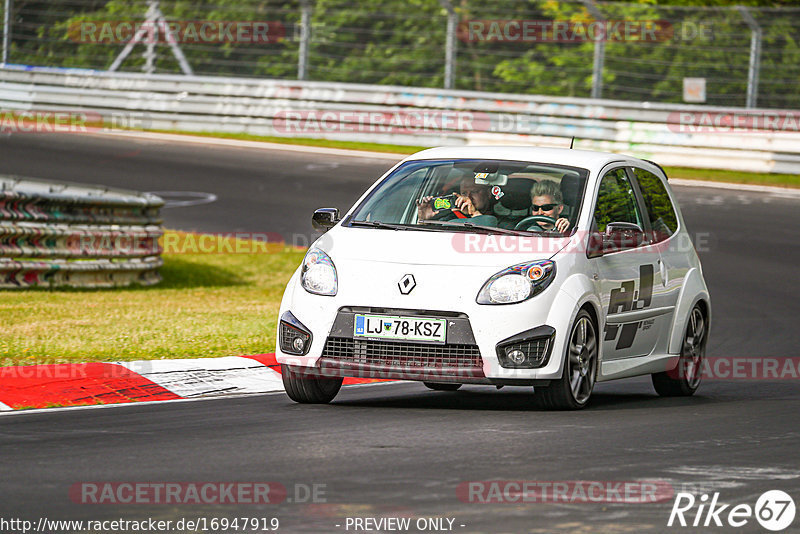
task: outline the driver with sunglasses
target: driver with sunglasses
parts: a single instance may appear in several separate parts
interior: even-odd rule
[[[555,229],[560,232],[564,233],[570,227],[570,221],[563,217],[559,217],[564,208],[563,201],[563,196],[559,186],[554,181],[548,180],[541,180],[534,185],[531,190],[531,194],[532,208],[531,215],[543,215],[552,218],[556,223],[542,222],[537,223],[543,230],[548,231]]]

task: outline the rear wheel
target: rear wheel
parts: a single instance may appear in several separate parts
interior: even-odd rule
[[[317,374],[312,370],[301,367],[297,367],[281,364],[281,371],[283,382],[287,395],[294,401],[300,403],[307,403],[322,404],[330,402],[336,396],[340,389],[343,381],[343,377],[328,377]]]
[[[574,410],[584,408],[588,403],[596,380],[598,363],[598,347],[596,330],[593,320],[587,311],[581,309],[574,322],[568,338],[566,359],[562,376],[559,380],[554,380],[548,386],[535,388],[535,395],[543,406],[549,409],[566,410]]]
[[[451,383],[444,383],[422,382],[426,387],[432,390],[439,391],[455,391],[459,389],[463,384]]]
[[[707,321],[700,306],[695,306],[690,314],[680,354],[676,368],[670,371],[652,374],[652,381],[655,389],[660,396],[692,396],[700,385],[702,374],[702,367],[705,356],[705,349],[707,337]]]

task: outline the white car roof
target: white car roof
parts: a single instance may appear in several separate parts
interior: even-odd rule
[[[552,148],[517,146],[459,146],[457,147],[440,147],[424,150],[407,157],[406,161],[416,160],[437,159],[491,159],[525,161],[566,165],[596,170],[611,162],[619,161],[645,163],[639,159],[619,154],[562,148]]]

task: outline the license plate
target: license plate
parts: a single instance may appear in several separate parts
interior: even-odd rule
[[[373,315],[355,315],[354,337],[425,341],[444,343],[446,339],[446,319],[442,319]]]

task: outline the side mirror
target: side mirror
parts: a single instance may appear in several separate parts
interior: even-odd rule
[[[336,208],[320,208],[315,211],[312,217],[312,225],[314,229],[326,231],[333,227],[339,222],[339,210]]]
[[[604,250],[609,251],[625,250],[639,247],[644,241],[644,233],[641,227],[637,224],[625,222],[612,222],[607,225],[604,237]]]
[[[590,234],[587,249],[587,257],[591,258],[598,257],[610,252],[614,252],[636,248],[643,244],[645,240],[645,236],[644,232],[639,225],[633,223],[623,222],[612,222],[607,225],[605,233],[603,234],[597,232]]]

